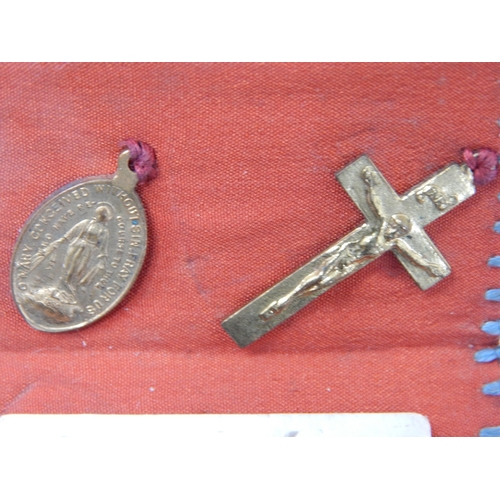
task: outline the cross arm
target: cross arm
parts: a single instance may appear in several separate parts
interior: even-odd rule
[[[421,227],[423,227],[446,213],[462,202],[472,196],[475,192],[475,188],[472,171],[465,165],[451,164],[439,171],[434,175],[416,186],[402,196],[402,201],[405,213],[411,213],[416,223]]]
[[[447,262],[424,230],[413,223],[410,233],[404,237],[396,240],[392,250],[395,255],[422,290],[426,290],[451,273],[451,268]]]

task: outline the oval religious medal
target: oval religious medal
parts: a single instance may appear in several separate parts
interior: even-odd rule
[[[18,308],[28,323],[36,329],[49,332],[61,332],[80,328],[97,320],[114,308],[133,285],[143,263],[147,244],[147,232],[145,215],[142,204],[134,189],[138,181],[138,174],[129,168],[130,152],[127,148],[119,155],[118,168],[114,176],[91,177],[66,185],[47,198],[30,217],[21,232],[15,247],[11,268],[11,282],[14,298]]]

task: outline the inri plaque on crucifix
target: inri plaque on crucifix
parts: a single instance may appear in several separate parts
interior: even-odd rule
[[[339,172],[336,177],[366,218],[365,222],[299,269],[229,317],[221,324],[240,347],[245,347],[275,327],[333,286],[374,260],[387,251],[392,251],[420,287],[424,291],[451,273],[451,268],[424,230],[426,225],[443,215],[476,192],[472,172],[466,165],[451,164],[401,196],[396,193],[367,156],[362,156]]]

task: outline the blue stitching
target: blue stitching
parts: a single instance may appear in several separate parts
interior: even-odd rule
[[[487,300],[499,302],[500,300],[500,289],[489,289],[491,290],[487,290],[485,294],[485,299]]]
[[[500,358],[500,346],[495,348],[487,348],[476,352],[474,358],[476,362],[487,363],[495,360]]]
[[[498,396],[500,395],[500,381],[496,381],[483,385],[482,390],[483,394],[487,395]]]
[[[500,359],[500,344],[496,347],[483,349],[475,353],[474,358],[476,362],[485,363]],[[481,330],[488,335],[500,336],[500,320],[488,321],[481,326]],[[500,380],[482,385],[482,393],[489,396],[500,396]],[[479,435],[481,437],[500,437],[500,427],[490,427],[481,429]],[[491,289],[486,291],[485,295],[485,299],[491,301],[500,302],[500,289]],[[494,256],[489,259],[487,263],[489,267],[500,268],[500,256]],[[495,232],[500,234],[500,220],[494,224],[493,229]],[[498,198],[500,201],[500,194]]]
[[[496,256],[491,258],[488,260],[488,266],[493,267],[500,267],[500,256]]]
[[[500,335],[500,321],[496,320],[498,321],[488,321],[484,323],[481,327],[481,330],[485,333],[496,336]]]
[[[488,428],[482,428],[479,434],[479,437],[500,437],[500,427],[490,427]]]

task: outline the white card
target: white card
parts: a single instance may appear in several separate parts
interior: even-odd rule
[[[179,415],[112,415],[92,414],[70,415],[35,415],[13,414],[0,417],[0,444],[5,440],[30,440],[42,437],[56,440],[61,438],[108,439],[124,437],[130,438],[158,439],[224,436],[248,438],[249,437],[431,437],[430,423],[427,418],[415,413],[359,413],[357,414],[213,414]]]

